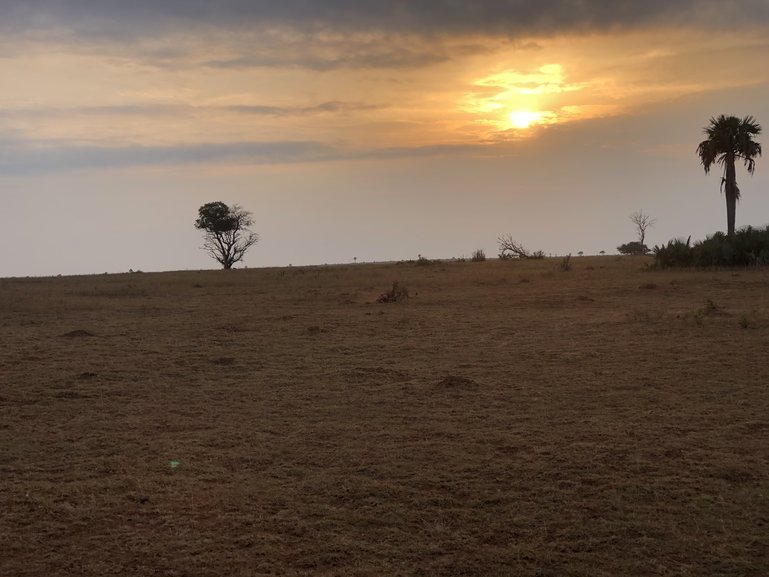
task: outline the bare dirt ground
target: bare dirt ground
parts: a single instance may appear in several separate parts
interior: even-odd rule
[[[572,272],[559,272],[558,261],[368,265],[0,280],[0,576],[466,576],[489,577],[518,576],[767,576],[769,565],[769,270],[643,272],[643,258],[574,258]],[[376,298],[397,280],[411,292],[407,302],[376,304]]]

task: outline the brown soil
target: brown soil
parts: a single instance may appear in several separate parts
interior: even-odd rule
[[[5,576],[478,576],[744,576],[769,576],[769,270],[646,272],[643,258],[573,258],[573,271],[559,272],[559,261],[377,265],[0,280],[0,575]],[[375,303],[395,280],[413,296],[404,302]]]

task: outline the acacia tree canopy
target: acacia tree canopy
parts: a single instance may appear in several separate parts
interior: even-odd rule
[[[217,201],[205,204],[199,208],[198,217],[195,223],[195,227],[204,232],[204,242],[201,248],[207,251],[209,255],[222,265],[223,269],[231,269],[234,264],[242,260],[247,250],[259,241],[259,235],[248,229],[254,223],[250,213],[238,205],[229,206],[222,202]]]
[[[617,251],[621,254],[626,255],[646,255],[652,251],[644,244],[638,241],[633,241],[628,243],[621,245],[617,247]]]

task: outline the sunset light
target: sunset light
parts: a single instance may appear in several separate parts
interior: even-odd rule
[[[143,575],[328,577],[597,576],[769,577],[769,364],[760,362],[769,346],[769,65],[769,0],[0,0],[0,496],[0,577]]]
[[[525,110],[523,111],[515,111],[510,113],[509,117],[513,128],[520,129],[524,129],[528,128],[533,124],[539,123],[542,117],[540,113]]]
[[[553,124],[573,120],[581,116],[572,112],[566,114],[567,109],[574,111],[573,103],[585,98],[581,93],[589,84],[585,82],[571,82],[567,80],[566,66],[560,64],[548,63],[530,68],[508,68],[481,77],[473,81],[474,90],[466,95],[464,109],[475,116],[477,124],[488,132],[490,129],[497,139],[505,139],[505,134],[512,130],[516,132],[514,138],[533,135],[528,132],[520,133],[537,125]],[[562,109],[563,113],[555,112]]]
[[[717,0],[643,3],[468,0],[411,1],[273,0],[131,0],[131,10],[120,9],[121,2],[6,0],[0,19],[0,79],[0,195],[5,203],[0,228],[6,246],[28,246],[0,254],[0,276],[203,268],[209,265],[189,222],[198,207],[213,200],[239,205],[254,213],[255,230],[264,239],[249,255],[248,266],[261,266],[412,258],[418,254],[451,257],[482,247],[492,255],[496,235],[511,231],[548,253],[609,251],[629,238],[623,213],[642,208],[660,216],[654,244],[680,234],[703,236],[720,224],[720,198],[713,199],[712,222],[694,225],[687,210],[667,212],[671,186],[680,202],[701,207],[703,180],[692,153],[706,119],[718,114],[753,115],[766,125],[769,96],[769,68],[756,65],[755,55],[769,51],[769,8],[765,2],[735,1],[742,8],[725,11]],[[769,219],[769,196],[745,194],[743,214],[756,215],[756,226]],[[769,190],[769,171],[760,165],[745,189]],[[84,218],[89,229],[69,225]]]

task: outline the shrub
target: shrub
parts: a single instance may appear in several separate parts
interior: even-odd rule
[[[650,253],[651,249],[644,244],[638,241],[635,241],[624,244],[617,247],[617,251],[621,254],[626,255],[645,255]]]
[[[570,262],[571,254],[566,255],[568,256],[563,257],[563,258],[559,266],[559,270],[562,272],[568,272],[571,270],[571,266]]]
[[[660,268],[666,268],[676,266],[692,266],[693,262],[693,253],[690,244],[690,236],[685,243],[682,239],[675,239],[668,241],[667,245],[655,246],[653,250],[655,257],[655,267]]]
[[[654,246],[655,262],[655,267],[659,268],[678,267],[725,267],[769,265],[769,226],[762,229],[758,229],[748,226],[737,231],[731,236],[718,232],[692,245],[688,239],[685,244],[681,239],[670,240],[666,245]]]
[[[486,260],[486,256],[484,250],[482,249],[478,249],[474,251],[473,252],[470,260],[473,262],[481,262]]]

